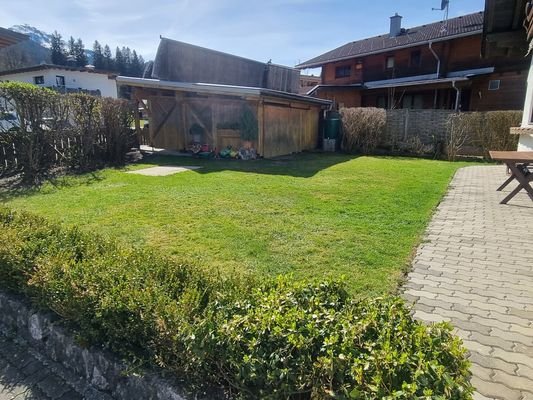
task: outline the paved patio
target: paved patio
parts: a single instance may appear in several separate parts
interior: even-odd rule
[[[473,383],[477,390],[475,399],[533,400],[533,203],[523,190],[505,206],[498,203],[517,185],[513,183],[502,192],[495,192],[496,188],[506,179],[504,166],[473,166],[459,170],[453,180],[447,194],[439,206],[427,230],[424,242],[419,247],[406,283],[404,295],[408,300],[414,302],[415,318],[429,322],[447,320],[454,325],[469,351],[472,363]]]

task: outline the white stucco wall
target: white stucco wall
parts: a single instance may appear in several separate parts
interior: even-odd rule
[[[65,76],[65,88],[71,89],[100,90],[102,97],[110,97],[117,98],[117,87],[115,79],[110,79],[107,74],[83,71],[74,71],[59,69],[44,69],[41,70],[5,75],[0,76],[0,80],[5,81],[17,81],[30,83],[34,83],[34,77],[39,76],[44,76],[44,84],[40,85],[44,87],[57,86],[56,80],[56,76]]]
[[[533,111],[533,58],[532,58],[529,70],[527,82],[527,88],[525,100],[523,116],[521,124],[521,128],[528,128],[533,129],[533,123],[532,119]],[[520,135],[519,140],[518,147],[517,151],[533,151],[533,134],[529,133],[531,132],[525,133]]]

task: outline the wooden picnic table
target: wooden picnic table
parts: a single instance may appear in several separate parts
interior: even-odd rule
[[[533,181],[533,173],[530,172],[528,168],[529,164],[533,162],[533,151],[490,151],[489,153],[492,159],[496,161],[500,161],[506,164],[512,175],[496,190],[500,191],[514,180],[518,181],[518,186],[507,196],[499,204],[505,204],[517,194],[521,189],[525,189],[531,200],[533,201],[533,189],[530,185],[530,182]]]

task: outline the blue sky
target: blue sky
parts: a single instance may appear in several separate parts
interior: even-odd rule
[[[48,32],[57,30],[65,36],[81,37],[87,47],[91,47],[95,39],[114,47],[118,45],[134,48],[147,59],[154,57],[159,41],[159,35],[263,61],[271,59],[275,63],[292,66],[351,41],[388,32],[389,26],[389,17],[396,12],[403,16],[402,27],[409,27],[440,20],[443,16],[442,11],[432,11],[431,8],[440,6],[440,0],[271,0],[264,1],[237,0],[20,0],[16,1],[4,1],[0,9],[0,26],[5,27],[26,23]],[[453,17],[482,10],[484,6],[484,0],[451,0],[449,16]]]

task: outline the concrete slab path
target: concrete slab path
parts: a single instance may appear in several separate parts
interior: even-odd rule
[[[475,399],[533,400],[533,203],[523,190],[505,206],[498,203],[517,185],[513,182],[502,192],[496,192],[496,188],[507,178],[505,166],[474,166],[460,169],[452,181],[448,192],[439,206],[428,228],[423,242],[419,247],[404,287],[404,297],[414,303],[414,317],[427,322],[451,321],[469,351],[472,363],[473,383],[477,391]]]
[[[175,174],[183,172],[196,170],[203,168],[200,166],[154,166],[156,167],[151,167],[143,169],[130,171],[126,172],[129,174],[136,174],[148,176],[166,176]]]

